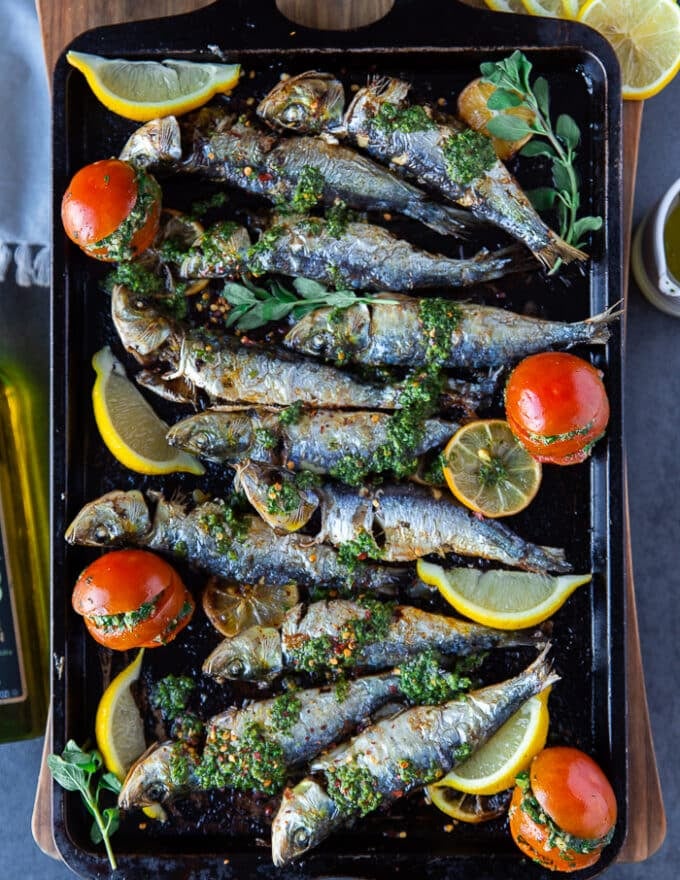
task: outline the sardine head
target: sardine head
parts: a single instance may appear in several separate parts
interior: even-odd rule
[[[253,461],[247,461],[236,466],[237,478],[239,486],[260,516],[276,531],[282,533],[296,531],[306,525],[320,504],[319,496],[309,487],[297,483],[296,475],[283,468],[275,467]]]
[[[171,427],[167,435],[167,440],[171,445],[193,453],[209,460],[219,462],[235,462],[241,460],[251,449],[256,442],[255,425],[247,412],[212,411],[208,410],[182,420]]]
[[[118,799],[119,806],[125,810],[137,807],[153,806],[170,799],[178,794],[177,787],[172,783],[171,762],[180,743],[168,742],[159,745],[155,744],[145,751],[130,768],[122,786]]]
[[[283,342],[286,347],[295,351],[331,360],[343,359],[348,353],[362,351],[368,347],[370,340],[370,312],[367,304],[358,304],[345,309],[339,316],[336,310],[329,308],[321,308],[307,314],[296,323],[286,335]]]
[[[180,130],[177,120],[173,115],[149,121],[134,131],[121,151],[119,158],[138,167],[155,167],[165,164],[173,164],[180,160],[182,152]]]
[[[283,665],[281,639],[279,631],[273,628],[256,625],[234,637],[226,639],[208,656],[203,665],[203,672],[219,680],[226,679],[254,682],[267,682],[272,680],[281,672]]]
[[[340,813],[334,802],[316,781],[306,778],[292,789],[286,789],[283,794],[281,805],[272,825],[272,856],[274,864],[279,867],[299,857],[322,841],[338,821]]]
[[[273,127],[291,130],[300,133],[316,134],[339,127],[342,121],[345,99],[343,85],[330,74],[314,71],[309,71],[282,81],[269,92],[257,107],[257,113],[262,119]]]
[[[106,494],[84,506],[67,529],[64,537],[69,543],[92,546],[114,546],[126,543],[134,544],[148,534],[151,529],[151,523],[147,504],[142,493],[136,490],[128,491],[115,490]]]

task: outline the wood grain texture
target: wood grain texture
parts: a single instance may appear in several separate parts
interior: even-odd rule
[[[666,832],[666,821],[650,725],[640,647],[635,599],[626,483],[624,503],[627,579],[627,622],[628,778],[629,803],[635,803],[635,810],[629,814],[627,836],[619,856],[619,861],[642,861],[654,853],[662,843]],[[111,0],[36,0],[42,31],[47,68],[50,74],[61,51],[79,33],[96,26],[187,12],[210,4],[198,0]],[[291,18],[311,26],[339,28],[356,27],[379,18],[392,4],[392,0],[336,0],[332,3],[309,0],[277,0],[280,9]],[[630,103],[624,105],[624,203],[623,207],[625,267],[628,263],[635,178],[642,111],[642,103]],[[59,859],[52,835],[51,788],[49,774],[43,760],[33,816],[32,831],[38,846],[47,854]],[[484,7],[484,0],[464,0],[471,6]],[[45,742],[46,755],[50,748],[48,735]],[[627,287],[627,272],[623,280]]]

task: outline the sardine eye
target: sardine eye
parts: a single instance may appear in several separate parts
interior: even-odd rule
[[[282,122],[289,124],[304,121],[307,110],[303,104],[294,103],[287,106],[283,111],[281,115]]]
[[[161,801],[163,798],[165,793],[165,789],[161,782],[157,781],[149,784],[146,789],[146,794],[151,800],[156,801]]]
[[[229,663],[228,668],[228,672],[230,676],[235,678],[240,676],[245,672],[245,667],[243,661],[239,659],[234,659]]]
[[[209,448],[211,440],[209,433],[205,431],[201,431],[194,435],[194,443],[196,448],[201,449]]]
[[[304,849],[308,847],[310,842],[310,835],[307,829],[301,826],[296,828],[292,835],[292,840],[296,848]]]
[[[323,352],[325,345],[325,337],[321,334],[315,334],[310,340],[310,347],[313,352],[318,353]]]
[[[108,543],[110,536],[108,528],[104,525],[98,525],[94,531],[94,539],[99,543]]]

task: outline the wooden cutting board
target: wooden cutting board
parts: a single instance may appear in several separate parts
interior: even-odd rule
[[[624,503],[627,579],[627,678],[628,804],[635,804],[628,817],[628,832],[618,858],[622,862],[641,861],[653,854],[660,846],[666,834],[666,820],[650,725],[640,647],[634,588],[628,502],[626,480]],[[96,26],[188,12],[209,4],[203,0],[147,0],[142,4],[131,0],[36,0],[43,38],[47,69],[50,75],[63,48],[77,35]],[[280,10],[298,24],[325,29],[347,29],[379,19],[393,6],[392,0],[336,0],[332,3],[309,0],[276,0]],[[639,102],[626,102],[624,106],[624,266],[628,265],[634,189],[643,104]],[[32,825],[33,835],[39,847],[48,855],[60,858],[52,834],[51,782],[44,759],[51,749],[50,737],[46,736],[42,766],[36,794]],[[464,0],[471,6],[484,7],[483,0]],[[624,298],[627,294],[627,274],[624,273]]]

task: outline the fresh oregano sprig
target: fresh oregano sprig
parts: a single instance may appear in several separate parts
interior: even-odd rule
[[[492,136],[511,141],[517,140],[530,133],[544,138],[545,142],[530,140],[519,152],[526,157],[546,156],[551,160],[553,187],[539,187],[526,193],[538,211],[553,209],[557,209],[561,237],[575,247],[583,247],[588,232],[599,230],[603,224],[600,216],[578,216],[581,204],[579,188],[580,182],[575,166],[581,135],[579,127],[573,118],[567,114],[559,114],[554,129],[550,117],[549,85],[545,77],[537,77],[532,86],[530,79],[532,64],[521,51],[517,50],[510,56],[499,62],[486,62],[479,65],[483,80],[496,87],[487,100],[487,108],[498,112],[486,125]],[[527,108],[533,116],[528,120],[508,111],[518,107]],[[551,272],[558,268],[559,262]]]
[[[117,864],[109,839],[119,827],[120,815],[117,806],[100,810],[99,799],[102,791],[109,791],[117,796],[121,789],[121,783],[113,773],[107,772],[101,773],[103,762],[101,755],[96,749],[88,752],[80,748],[73,740],[69,740],[61,756],[51,753],[47,758],[47,765],[55,781],[68,791],[79,791],[87,809],[94,819],[90,832],[90,838],[94,844],[104,843],[111,868],[116,871]]]
[[[296,292],[289,291],[279,281],[273,281],[266,287],[258,287],[248,280],[243,278],[242,283],[226,282],[222,295],[232,307],[226,321],[226,326],[233,326],[240,332],[255,329],[273,321],[278,321],[290,315],[296,320],[321,307],[332,307],[338,309],[344,309],[360,303],[373,303],[378,301],[382,304],[397,304],[395,300],[379,299],[372,296],[359,296],[352,290],[329,290],[321,284],[313,280],[304,278],[297,278],[292,282]]]

